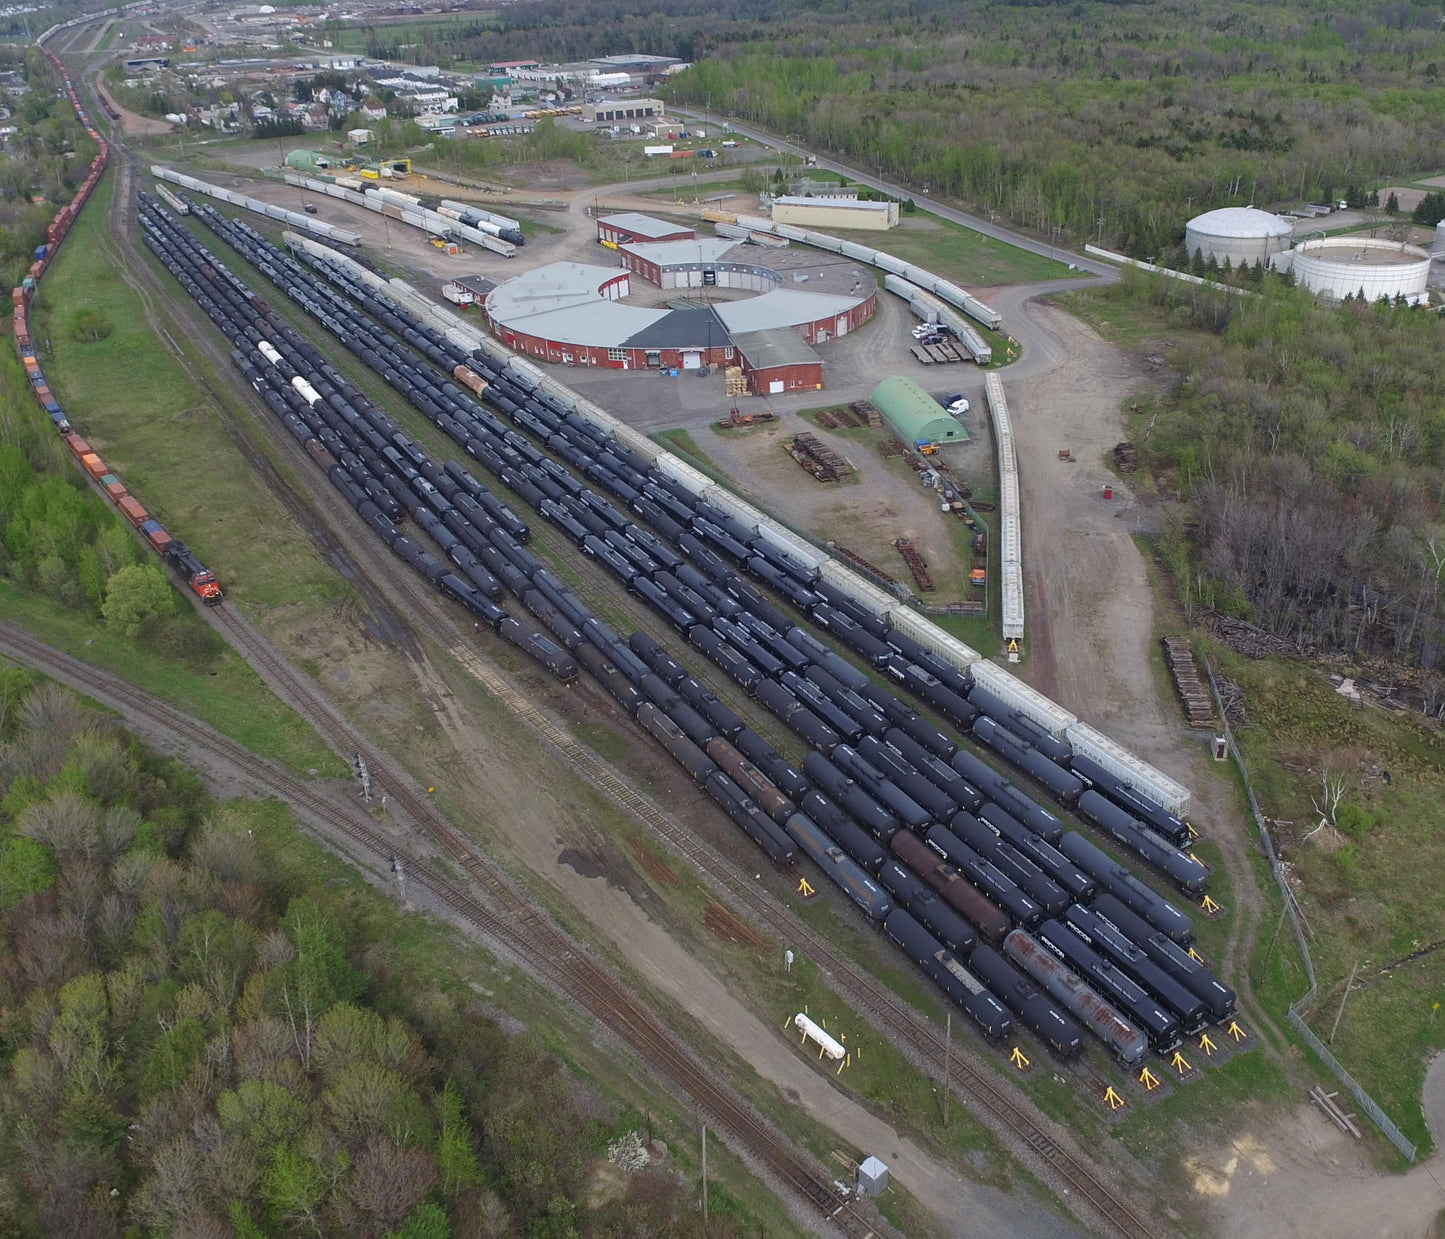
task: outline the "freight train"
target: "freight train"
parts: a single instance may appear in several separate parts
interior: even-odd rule
[[[36,248],[32,263],[20,286],[12,290],[14,338],[26,376],[37,401],[63,438],[78,464],[100,488],[141,537],[207,606],[221,603],[223,595],[215,576],[181,540],[171,535],[126,487],[120,478],[75,430],[52,391],[39,360],[30,326],[32,305],[38,288],[109,163],[109,144],[90,119],[66,70],[55,56],[42,46],[42,52],[60,75],[72,107],[89,137],[97,143],[98,153],[92,160],[87,176],[72,201],[61,208],[46,229],[46,243]]]
[[[538,388],[398,307],[315,254],[285,255],[244,225],[203,206],[198,215],[517,497],[568,537],[797,735],[809,748],[800,770],[771,748],[655,638],[639,631],[622,641],[511,537],[466,546],[456,508],[481,485],[454,462],[404,484],[404,510],[430,538],[443,529],[479,560],[549,628],[617,701],[776,863],[787,865],[807,851],[875,923],[902,909],[1057,1055],[1078,1050],[1080,1030],[1040,978],[1025,975],[999,953],[972,955],[1007,941],[1015,925],[1067,918],[1074,905],[1115,889],[1134,898],[1127,869],[1080,863],[1063,850],[1064,823],[804,627],[799,613],[899,684],[922,686],[960,725],[994,717],[969,700],[978,684],[848,598],[788,547],[699,496]],[[1136,1044],[1099,1015],[1108,1004],[1069,968],[1062,992],[1127,1062]],[[393,435],[372,446],[391,471],[423,471],[409,438]],[[936,959],[925,970],[961,1006],[958,974]],[[1021,743],[1047,756],[1041,736],[1013,718]],[[312,380],[320,415],[349,389],[323,390]],[[439,499],[425,490],[438,476],[458,485]],[[1156,990],[1110,954],[1112,964],[1150,995]],[[929,847],[946,846],[962,871]],[[753,580],[782,598],[770,602]]]

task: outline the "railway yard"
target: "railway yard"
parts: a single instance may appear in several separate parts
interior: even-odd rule
[[[1200,1079],[1265,1050],[1239,976],[1260,909],[1234,797],[1211,786],[1199,739],[1159,709],[1146,658],[1097,702],[1089,669],[1149,642],[1148,612],[1095,635],[1105,591],[1056,550],[1024,561],[1031,659],[1010,675],[996,626],[982,653],[927,622],[822,546],[870,506],[890,515],[864,538],[870,556],[896,530],[942,573],[966,574],[966,554],[909,476],[804,411],[857,398],[910,355],[906,312],[888,298],[819,394],[776,401],[777,422],[710,432],[718,410],[698,385],[643,393],[631,417],[626,375],[539,370],[362,259],[379,259],[376,222],[352,207],[326,216],[362,236],[361,254],[343,252],[172,186],[158,196],[141,155],[96,135],[113,176],[112,221],[128,279],[196,328],[187,345],[212,360],[244,456],[356,592],[368,619],[349,644],[386,647],[423,702],[450,786],[440,797],[418,783],[416,750],[405,761],[368,735],[361,682],[347,686],[335,642],[288,633],[283,653],[226,590],[225,564],[204,564],[157,523],[97,454],[90,425],[57,402],[28,335],[32,387],[74,457],[190,588],[220,633],[340,756],[361,758],[392,807],[382,819],[349,788],[307,782],[155,697],[0,625],[0,652],[79,687],[230,787],[278,797],[384,888],[404,869],[414,905],[453,923],[569,999],[707,1124],[787,1203],[802,1231],[863,1236],[898,1233],[837,1163],[876,1154],[942,1234],[1162,1236],[1209,1226],[1208,1211],[1183,1219],[1139,1157],[1098,1140],[1136,1112],[1176,1103]],[[737,964],[721,965],[660,892],[683,872],[755,956],[805,957],[846,1014],[852,1046],[879,1045],[958,1101],[997,1164],[994,1175],[960,1175],[943,1148],[912,1130],[935,1117],[879,1111],[774,1032],[784,1014],[739,999]],[[1079,537],[1133,550],[1128,523],[1097,515],[1094,465],[1071,468],[1018,432],[1024,530],[1080,505]],[[807,491],[779,443],[805,429],[859,462],[856,481]],[[990,428],[982,378],[958,382],[959,364],[919,379],[969,389],[975,452],[960,472],[987,490]],[[759,1101],[760,1091],[787,1097],[847,1155],[830,1161]],[[1001,376],[1019,413],[1060,358],[1041,346]],[[589,217],[580,197],[545,253],[581,252]],[[1056,315],[1011,289],[995,301],[1011,322]],[[648,436],[680,427],[702,444],[693,458]],[[712,1066],[718,1051],[748,1066],[749,1085]],[[15,302],[22,328],[47,270]],[[296,668],[303,652],[328,668],[320,678]]]

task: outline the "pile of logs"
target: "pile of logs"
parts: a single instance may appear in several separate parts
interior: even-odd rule
[[[1261,659],[1273,654],[1298,655],[1311,652],[1293,642],[1243,620],[1218,615],[1213,617],[1212,626],[1214,634],[1239,653],[1251,659]]]
[[[845,459],[808,431],[797,433],[795,438],[785,445],[797,463],[820,481],[839,481],[851,476],[851,467]]]
[[[1138,464],[1138,450],[1132,442],[1125,441],[1117,444],[1113,451],[1114,463],[1120,473],[1131,474],[1137,470]]]
[[[1189,723],[1191,727],[1203,728],[1213,726],[1214,711],[1210,693],[1201,678],[1191,650],[1186,640],[1178,636],[1163,636],[1162,641],[1166,661],[1171,671]]]
[[[851,409],[862,421],[866,425],[871,428],[882,428],[882,414],[870,400],[859,400],[851,403]]]

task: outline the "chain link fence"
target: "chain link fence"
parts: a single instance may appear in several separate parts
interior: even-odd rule
[[[1242,757],[1229,724],[1210,660],[1204,658],[1204,665],[1229,750],[1243,781],[1262,847],[1280,891],[1286,913],[1299,948],[1309,983],[1307,991],[1288,1007],[1287,1022],[1305,1041],[1330,1071],[1350,1093],[1360,1108],[1377,1126],[1391,1143],[1411,1162],[1415,1160],[1416,1148],[1370,1096],[1343,1067],[1318,1037],[1307,1025],[1301,1013],[1312,1005],[1318,993],[1318,986],[1311,956],[1293,894],[1287,883]]]

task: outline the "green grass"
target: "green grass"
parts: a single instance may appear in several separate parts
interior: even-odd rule
[[[304,773],[313,770],[335,778],[346,774],[345,763],[329,751],[310,727],[289,707],[276,698],[240,656],[228,649],[204,672],[196,672],[114,635],[102,622],[61,609],[53,602],[17,589],[8,582],[0,581],[0,616],[56,648],[93,665],[124,676],[129,682],[192,714],[259,754]]]
[[[54,351],[46,366],[55,392],[75,426],[172,533],[185,541],[215,573],[230,598],[267,608],[333,604],[348,593],[346,586],[259,478],[230,433],[212,396],[200,390],[147,322],[143,301],[100,250],[102,232],[109,228],[110,178],[106,179],[47,278],[39,304],[39,336],[49,338]],[[114,325],[110,336],[93,344],[73,341],[66,326],[68,316],[82,304],[99,311]],[[214,375],[193,346],[185,351],[212,391],[232,386],[236,377]],[[159,326],[179,342],[210,325],[191,327],[167,317],[158,301]]]
[[[875,247],[970,288],[1061,279],[1081,273],[1070,272],[1067,264],[1007,244],[946,220],[920,212],[900,215],[900,226],[885,232],[831,229],[831,233],[863,245]]]
[[[649,436],[656,442],[681,454],[690,464],[720,481],[724,480],[726,476],[712,461],[688,430],[678,428],[661,431]]]

